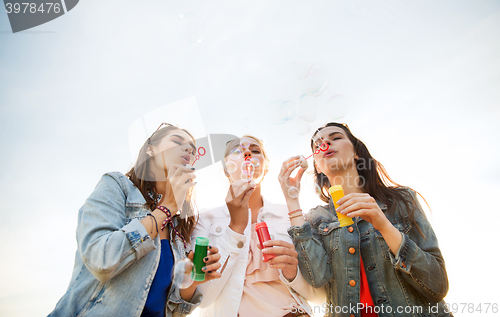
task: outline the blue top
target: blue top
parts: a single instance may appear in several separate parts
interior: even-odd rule
[[[165,317],[165,306],[169,288],[171,281],[171,274],[174,262],[170,244],[168,239],[161,239],[161,254],[160,259],[156,273],[151,285],[148,295],[141,317]]]
[[[171,274],[174,262],[170,244],[168,239],[161,239],[161,256],[155,276],[152,282],[144,308],[141,317],[165,317],[165,308],[168,291],[171,281]]]

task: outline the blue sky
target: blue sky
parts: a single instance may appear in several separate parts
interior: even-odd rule
[[[0,13],[0,164],[4,169],[0,179],[0,311],[2,316],[47,315],[68,286],[76,244],[75,243],[76,213],[103,173],[114,170],[127,171],[132,162],[129,129],[138,119],[171,103],[195,97],[190,116],[179,117],[177,107],[151,124],[153,131],[161,121],[176,123],[200,135],[216,132],[240,135],[248,132],[263,138],[271,157],[271,171],[264,182],[264,196],[276,202],[284,202],[275,177],[284,159],[296,154],[309,154],[308,140],[314,128],[334,119],[327,110],[331,96],[343,95],[343,104],[334,102],[333,107],[345,107],[347,114],[339,120],[346,122],[397,182],[418,189],[431,204],[432,214],[429,213],[446,261],[450,280],[449,302],[494,302],[492,287],[484,286],[484,280],[463,272],[494,262],[493,243],[499,239],[494,234],[499,213],[494,201],[500,187],[499,119],[500,119],[500,3],[498,1],[82,1],[67,15],[22,33],[11,34],[7,14]],[[201,208],[223,204],[227,182],[221,174],[220,164],[198,172],[198,205]],[[278,126],[271,110],[273,101],[284,100],[299,104],[312,122],[303,122],[295,116]],[[305,210],[321,203],[314,195],[311,180],[305,179],[300,199]],[[315,88],[324,88],[308,100],[302,96]],[[313,65],[319,71],[301,79],[305,71]],[[498,276],[489,276],[487,285],[499,284]]]

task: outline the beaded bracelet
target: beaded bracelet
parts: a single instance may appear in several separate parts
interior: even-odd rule
[[[173,224],[172,217],[170,210],[166,207],[161,205],[158,205],[156,208],[162,211],[166,214],[167,218],[163,221],[162,225],[161,230],[164,231],[166,225],[170,224],[171,228],[177,236],[179,236],[182,240],[184,244],[184,247],[187,248],[187,243],[185,239],[181,233],[175,228]]]

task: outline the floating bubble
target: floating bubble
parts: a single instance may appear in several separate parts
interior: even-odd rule
[[[243,170],[241,174],[241,179],[245,181],[250,181],[253,177],[253,171]]]
[[[256,158],[252,158],[251,160],[251,164],[252,164],[254,168],[256,168],[260,166],[260,161]]]
[[[253,173],[255,170],[255,168],[251,160],[245,160],[241,165],[241,170],[244,171],[250,171],[248,172]]]
[[[295,117],[296,111],[296,104],[291,101],[278,100],[273,102],[268,105],[268,111],[269,117],[272,123],[276,125],[280,125],[285,123],[291,120]]]
[[[320,151],[327,151],[329,148],[329,144],[325,142],[324,142],[322,143],[321,143],[319,147],[320,149]]]
[[[305,135],[309,133],[311,131],[312,127],[311,123],[306,121],[307,120],[303,120],[302,117],[300,117],[296,119],[294,123],[295,127],[295,130],[298,135]]]
[[[194,45],[201,43],[203,30],[201,20],[197,15],[190,13],[185,14],[181,14],[177,27],[180,37],[189,44]]]
[[[225,163],[225,168],[228,173],[232,173],[236,171],[237,169],[237,164],[233,161],[229,161]]]
[[[177,287],[181,289],[185,289],[192,285],[194,281],[191,274],[193,267],[193,263],[189,258],[185,258],[176,262],[173,269],[173,275],[172,279],[173,279],[172,283]]]
[[[250,145],[250,141],[247,139],[243,139],[240,141],[240,145],[243,149],[247,149]]]
[[[298,104],[298,117],[305,121],[309,122],[313,122],[316,118],[317,110],[318,112],[319,104],[318,99],[307,94],[303,94],[303,95],[299,97]]]
[[[328,98],[325,102],[325,110],[324,112],[329,118],[334,119],[340,119],[345,117],[348,113],[349,109],[346,97],[343,95],[339,94],[331,96],[329,99]]]
[[[315,97],[320,95],[327,89],[328,85],[328,78],[326,70],[317,64],[313,64],[303,73],[302,82],[302,88],[303,92],[307,94]]]
[[[292,198],[297,198],[299,194],[299,192],[298,188],[291,186],[293,187],[290,187],[288,191],[288,195]]]
[[[233,160],[238,160],[241,156],[241,150],[238,148],[234,149],[230,154],[230,158]]]

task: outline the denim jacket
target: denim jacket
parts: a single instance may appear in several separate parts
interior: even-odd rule
[[[348,227],[340,227],[335,211],[326,206],[319,206],[311,210],[307,216],[308,220],[301,227],[293,226],[288,231],[294,242],[298,255],[300,269],[306,280],[314,287],[321,287],[326,284],[328,304],[323,307],[323,311],[329,316],[360,316],[361,312],[358,305],[360,298],[360,251],[362,257],[370,291],[378,316],[452,316],[445,308],[443,299],[448,291],[448,280],[444,261],[434,232],[415,196],[415,192],[405,188],[415,200],[414,219],[424,236],[412,224],[403,203],[399,203],[394,213],[386,214],[391,223],[401,232],[403,238],[398,251],[394,255],[379,231],[368,222],[360,218],[354,219],[354,224]],[[377,202],[384,212],[388,209],[384,204]]]
[[[153,241],[140,221],[149,212],[144,206],[145,200],[140,192],[126,176],[118,172],[111,172],[103,175],[93,192],[79,211],[76,236],[77,240],[77,249],[72,277],[68,289],[49,316],[140,316],[146,301],[150,287],[158,266],[161,248],[159,235]],[[166,302],[166,316],[183,316],[188,314],[201,302],[202,296],[197,289],[190,303],[181,298],[179,289],[172,282]],[[187,257],[182,240],[175,235],[171,235],[170,242],[175,262]],[[178,277],[173,276],[173,282]]]

